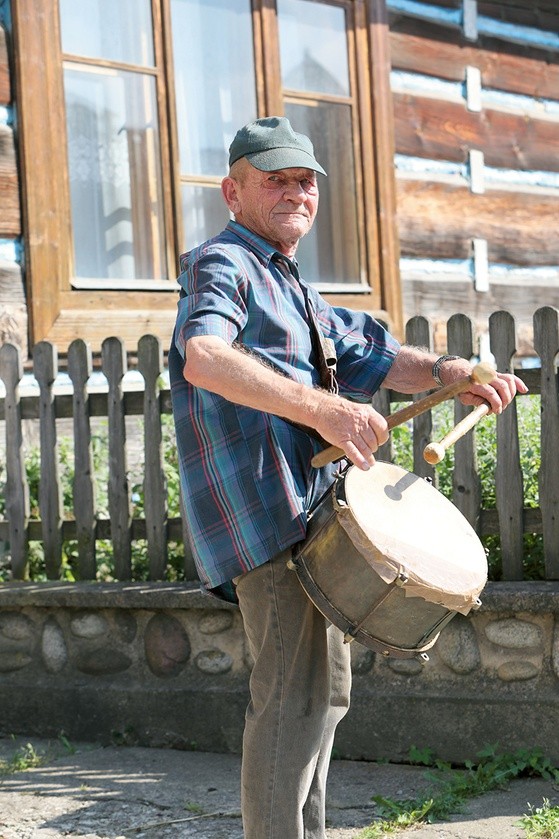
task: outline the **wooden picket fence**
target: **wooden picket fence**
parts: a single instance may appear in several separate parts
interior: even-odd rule
[[[11,344],[0,347],[0,376],[7,392],[0,402],[0,419],[6,427],[4,496],[5,519],[0,519],[0,540],[7,544],[11,559],[11,574],[14,579],[25,579],[28,572],[28,543],[35,540],[43,543],[47,579],[60,579],[63,542],[76,539],[78,550],[76,577],[85,580],[97,578],[96,541],[106,538],[112,540],[115,579],[132,580],[132,541],[146,539],[150,580],[165,580],[168,543],[186,541],[182,517],[169,518],[162,450],[162,415],[171,413],[170,391],[162,379],[165,370],[162,346],[154,336],[146,335],[138,343],[134,367],[143,377],[143,390],[129,392],[122,387],[128,365],[126,348],[121,340],[111,336],[103,342],[100,363],[108,385],[104,392],[92,392],[88,385],[93,367],[92,352],[82,340],[73,341],[63,362],[72,385],[70,393],[57,393],[56,383],[60,365],[56,349],[49,341],[36,344],[33,354],[33,373],[39,388],[39,396],[19,396],[24,367],[17,348]],[[547,580],[559,580],[559,469],[554,461],[559,452],[559,396],[556,357],[559,352],[559,311],[545,306],[534,313],[534,348],[540,359],[540,368],[515,368],[516,336],[514,319],[506,312],[494,312],[489,321],[490,347],[499,371],[514,370],[541,399],[541,460],[538,509],[525,506],[516,402],[497,419],[496,509],[483,509],[476,463],[475,432],[464,437],[454,446],[453,501],[481,535],[500,535],[503,580],[523,579],[523,534],[542,533]],[[144,517],[132,517],[128,467],[126,417],[143,417]],[[108,516],[101,517],[96,509],[90,422],[96,417],[106,417],[108,430]],[[72,418],[74,453],[73,515],[62,509],[57,424],[58,418]],[[39,518],[30,518],[29,491],[25,465],[22,424],[26,419],[38,422],[40,447]],[[476,354],[473,323],[466,315],[456,314],[447,323],[447,352],[470,358]],[[413,472],[436,481],[436,471],[423,460],[423,450],[432,437],[432,416],[429,411],[413,419]],[[432,347],[431,328],[426,318],[412,318],[405,327],[407,343]],[[391,402],[409,401],[410,397],[381,389],[373,403],[384,415],[390,413]],[[185,550],[185,578],[196,578],[190,552]],[[455,422],[463,418],[469,410],[455,401]],[[390,441],[378,454],[383,460],[392,460]]]

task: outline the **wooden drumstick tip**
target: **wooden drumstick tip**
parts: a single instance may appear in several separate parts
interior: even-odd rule
[[[442,444],[437,442],[432,442],[425,447],[423,455],[426,462],[431,465],[435,465],[439,463],[444,459],[446,450]]]
[[[472,369],[471,380],[477,384],[488,384],[495,378],[496,372],[495,368],[489,362],[480,362]]]

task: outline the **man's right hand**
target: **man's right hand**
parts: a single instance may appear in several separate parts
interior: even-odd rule
[[[320,394],[325,398],[319,401],[318,408],[312,424],[323,438],[333,445],[343,450],[349,460],[362,470],[368,470],[375,462],[374,453],[388,440],[389,432],[386,419],[369,404],[353,402],[338,396],[327,394]]]

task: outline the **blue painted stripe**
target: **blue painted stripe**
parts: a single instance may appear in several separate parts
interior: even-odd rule
[[[434,94],[438,97],[447,99],[460,100],[465,99],[464,83],[445,80],[435,76],[399,70],[392,70],[390,76],[391,85],[392,89],[405,92],[412,91],[417,91],[421,93],[425,93]]]
[[[540,187],[555,189],[559,189],[559,172],[539,170],[531,170],[525,171],[491,167],[485,166],[484,171],[484,180],[493,184]],[[468,164],[462,164],[449,161],[431,159],[397,154],[394,159],[397,172],[409,174],[439,176],[459,176],[469,182],[469,169]]]
[[[389,11],[393,11],[435,22],[458,27],[462,26],[462,9],[456,10],[433,6],[414,0],[388,0],[387,7]]]
[[[528,114],[536,118],[559,119],[559,99],[537,98],[521,94],[513,93],[492,88],[482,88],[481,97],[482,106],[500,110],[506,110],[524,114]],[[464,82],[453,82],[429,75],[398,70],[393,70],[390,76],[392,90],[400,92],[417,92],[422,95],[434,96],[449,101],[466,101],[467,97],[466,86]]]
[[[443,278],[446,274],[474,280],[474,259],[435,259],[407,257],[400,257],[400,269],[403,275],[411,273],[424,275],[425,279]],[[559,265],[521,267],[517,265],[496,263],[489,263],[489,279],[501,283],[510,282],[533,285],[554,286],[559,287]]]
[[[468,168],[467,164],[462,164],[450,161],[425,158],[396,154],[394,160],[397,171],[414,174],[450,175],[468,178]]]
[[[12,121],[11,116],[11,109],[5,106],[0,106],[0,124],[7,125],[11,124]]]
[[[543,49],[559,50],[559,34],[549,31],[502,21],[489,17],[480,15],[477,19],[478,35],[486,35],[510,42],[524,44]],[[387,7],[389,11],[397,12],[432,22],[457,28],[462,27],[463,17],[462,9],[447,9],[414,0],[388,0]]]
[[[10,4],[9,0],[0,0],[0,23],[7,31],[11,31],[11,13]]]
[[[15,239],[0,239],[0,259],[9,262],[19,262],[21,250],[21,246],[19,241]]]
[[[512,23],[504,22],[485,16],[478,16],[478,30],[479,34],[488,35],[500,39],[545,49],[559,50],[559,34],[536,28],[518,25]]]

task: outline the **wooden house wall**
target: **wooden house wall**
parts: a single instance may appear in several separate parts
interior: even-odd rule
[[[22,348],[25,356],[27,352],[27,312],[22,270],[16,258],[21,228],[19,190],[15,145],[11,119],[12,111],[7,39],[5,30],[0,25],[0,221],[0,343],[9,342],[14,343]]]
[[[404,319],[420,313],[432,319],[441,348],[445,341],[442,324],[455,312],[466,312],[481,324],[497,309],[508,309],[518,321],[522,352],[532,353],[531,315],[538,306],[559,304],[559,34],[559,9],[556,2],[470,2],[466,0],[435,0],[423,3],[388,0],[394,109],[398,208]]]

